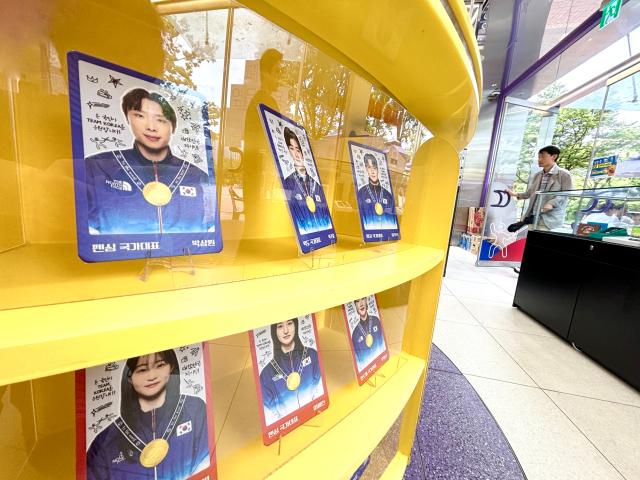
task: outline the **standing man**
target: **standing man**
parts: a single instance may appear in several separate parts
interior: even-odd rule
[[[288,235],[290,231],[289,215],[286,206],[278,194],[281,188],[278,172],[269,152],[270,147],[261,122],[258,107],[261,103],[278,112],[279,106],[274,96],[279,88],[283,69],[283,55],[279,50],[269,48],[259,58],[259,74],[260,84],[259,89],[251,99],[246,109],[243,136],[244,144],[241,162],[242,176],[242,188],[238,193],[242,196],[244,219],[243,239],[252,239],[270,237],[280,237]],[[250,250],[254,247],[250,243],[245,246]]]
[[[534,215],[537,210],[537,205],[540,201],[539,192],[548,192],[569,190],[573,189],[572,178],[569,171],[556,165],[561,151],[557,146],[549,145],[539,150],[538,157],[538,165],[543,169],[534,174],[529,184],[527,191],[522,193],[516,193],[509,189],[507,191],[511,196],[520,199],[529,199],[528,207],[521,221],[508,226],[508,231],[515,232],[524,226],[535,222]],[[542,230],[551,230],[562,226],[564,221],[567,198],[558,196],[549,197],[547,196],[541,206],[537,229]]]

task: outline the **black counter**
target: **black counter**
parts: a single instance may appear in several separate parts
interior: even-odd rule
[[[548,232],[532,231],[528,235],[513,305],[531,316],[640,391],[640,248],[618,245],[585,238]]]

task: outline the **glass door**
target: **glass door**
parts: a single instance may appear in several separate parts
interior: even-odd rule
[[[491,181],[485,204],[486,213],[481,245],[478,254],[477,265],[516,266],[520,264],[526,238],[526,228],[515,232],[508,232],[507,227],[520,219],[527,206],[527,201],[517,201],[507,193],[507,188],[521,193],[526,190],[530,175],[538,169],[537,154],[539,149],[551,143],[557,118],[557,109],[544,109],[539,106],[513,98],[508,98],[501,124]]]

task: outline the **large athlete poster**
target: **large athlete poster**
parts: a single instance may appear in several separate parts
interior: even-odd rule
[[[371,295],[343,304],[343,309],[355,372],[359,385],[363,385],[389,358],[388,348],[375,295]]]
[[[76,396],[77,480],[127,480],[131,479],[166,480],[212,480],[216,478],[213,419],[209,377],[208,349],[204,342],[156,352],[81,370],[76,372]]]
[[[395,207],[395,203],[387,161],[385,153],[369,146],[350,141],[348,142],[358,206],[363,237],[365,242],[376,242],[400,239],[397,215]]]
[[[321,358],[318,345],[315,317],[309,314],[257,329],[249,332],[254,371],[257,387],[264,445],[269,445],[299,426],[328,407],[329,401]]]
[[[261,103],[259,107],[261,117],[283,187],[301,251],[305,253],[336,243],[336,236],[328,206],[306,130],[299,124]]]
[[[77,52],[70,52],[68,56],[70,105],[72,134],[78,251],[83,261],[92,262],[219,252],[222,248],[207,101],[198,93],[165,81]]]

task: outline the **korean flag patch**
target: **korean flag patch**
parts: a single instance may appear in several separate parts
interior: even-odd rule
[[[192,186],[182,186],[181,184],[180,189],[180,194],[181,196],[192,197],[196,197],[196,188]]]
[[[178,425],[176,429],[176,436],[179,437],[192,431],[192,424],[191,420],[186,422]]]

